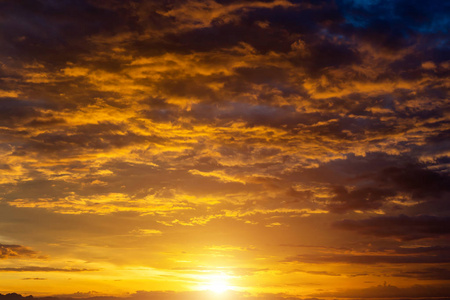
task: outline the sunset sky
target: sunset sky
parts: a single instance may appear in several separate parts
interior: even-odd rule
[[[277,299],[412,298],[450,297],[450,109],[448,93],[450,86],[450,1],[297,0],[0,0],[0,292],[39,296],[91,297],[104,295],[134,299],[234,299],[271,300]]]

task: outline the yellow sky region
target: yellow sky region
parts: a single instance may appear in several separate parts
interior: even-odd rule
[[[25,294],[32,293],[36,296],[73,293],[81,291],[85,292],[95,290],[98,294],[115,295],[125,295],[131,291],[144,290],[160,291],[169,290],[173,291],[206,290],[220,293],[230,290],[255,294],[262,293],[285,293],[293,295],[301,295],[318,293],[325,287],[329,290],[350,289],[356,286],[366,286],[368,281],[380,283],[380,274],[368,276],[363,273],[361,278],[354,278],[353,275],[339,276],[337,272],[361,272],[361,268],[350,268],[337,265],[327,265],[325,271],[302,264],[288,264],[282,265],[274,263],[261,262],[256,268],[264,268],[252,273],[251,267],[241,270],[234,270],[234,267],[228,267],[221,263],[221,257],[206,259],[212,263],[190,271],[189,267],[185,270],[163,269],[156,269],[137,266],[127,266],[119,267],[108,264],[95,264],[99,269],[94,271],[74,272],[48,272],[30,271],[25,273],[19,272],[5,272],[0,275],[1,284],[0,291],[5,292],[12,290]],[[409,286],[412,282],[421,283],[414,280],[397,279],[388,281],[397,286]],[[175,264],[180,266],[190,266],[189,262],[180,260]],[[366,268],[365,271],[376,271],[377,268]],[[170,259],[176,259],[176,255],[172,255]],[[120,253],[126,253],[122,248]]]
[[[95,223],[85,223],[83,227],[62,231],[54,227],[47,230],[57,238],[58,243],[50,244],[34,241],[32,250],[39,249],[41,253],[29,257],[15,258],[4,260],[0,274],[0,292],[14,291],[26,294],[41,295],[63,294],[92,291],[102,294],[122,295],[137,290],[170,290],[174,291],[207,290],[220,294],[226,290],[254,293],[285,293],[295,295],[307,295],[317,293],[325,289],[333,290],[381,284],[380,278],[385,278],[386,268],[378,265],[366,265],[362,271],[361,265],[351,265],[339,263],[311,262],[311,257],[319,253],[329,257],[335,255],[380,255],[380,253],[353,252],[332,245],[342,237],[319,234],[321,221],[314,216],[300,217],[294,215],[288,223],[276,217],[264,224],[258,224],[264,214],[254,212],[258,217],[244,221],[227,220],[222,218],[201,224],[184,225],[173,223],[156,229],[151,226],[138,228],[124,222],[127,216],[115,224],[108,224],[108,216],[101,217],[103,226],[108,225],[114,234],[103,235],[99,232],[90,231],[89,227],[101,230]],[[408,286],[421,280],[389,277],[389,283],[399,286]],[[389,273],[405,271],[404,266],[389,266]],[[304,255],[303,262],[290,259],[300,254]],[[304,226],[306,221],[316,225],[297,230]],[[278,226],[266,226],[270,221]],[[288,246],[285,241],[296,243]],[[313,244],[330,245],[317,247]],[[293,230],[294,222],[297,229]],[[219,243],[227,240],[226,244]]]
[[[98,271],[74,272],[27,272],[24,278],[24,273],[16,273],[8,272],[1,274],[1,292],[12,290],[26,294],[32,291],[35,296],[39,296],[91,291],[95,285],[95,291],[103,294],[124,295],[129,292],[145,289],[158,291],[165,290],[179,291],[194,290],[209,290],[219,293],[228,290],[254,293],[286,293],[294,295],[310,294],[318,291],[318,286],[323,286],[338,288],[350,288],[355,284],[363,284],[367,279],[376,280],[378,277],[371,277],[360,280],[355,280],[352,284],[348,284],[348,278],[333,278],[333,284],[330,286],[330,275],[321,275],[320,271],[313,275],[300,271],[292,270],[282,275],[283,270],[276,265],[272,266],[274,270],[264,270],[252,275],[236,275],[226,267],[210,268],[206,267],[200,270],[157,270],[149,268],[134,266],[120,268],[99,264],[98,267],[105,268]],[[220,266],[220,264],[220,258],[216,260]]]

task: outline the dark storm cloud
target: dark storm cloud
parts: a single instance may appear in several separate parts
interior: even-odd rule
[[[383,138],[385,134],[392,134],[395,132],[401,132],[401,129],[392,129],[395,121],[389,122],[382,122],[378,119],[370,116],[371,113],[363,110],[369,106],[366,102],[359,113],[361,117],[355,116],[352,110],[345,108],[334,111],[333,100],[322,104],[328,108],[322,107],[317,107],[321,112],[304,112],[298,111],[296,105],[284,105],[278,106],[274,104],[265,103],[255,104],[236,102],[202,103],[193,105],[189,112],[185,112],[183,115],[193,118],[193,122],[205,123],[209,124],[213,123],[219,126],[229,125],[234,121],[240,121],[245,122],[245,125],[250,127],[257,126],[266,126],[276,128],[292,130],[292,133],[300,133],[304,132],[313,137],[322,138],[329,138],[336,141],[341,140],[355,141],[370,136],[379,136]],[[176,116],[176,111],[170,109],[161,111],[162,117],[167,116]],[[349,117],[340,116],[343,111],[353,116]],[[352,101],[342,100],[342,102],[350,103]],[[362,103],[362,100],[353,102],[354,103]],[[355,104],[348,104],[356,106]]]
[[[39,254],[38,253],[30,248],[19,245],[10,245],[0,244],[0,259],[22,258],[27,257],[35,257]]]
[[[285,125],[292,127],[303,122],[310,122],[311,117],[308,115],[297,113],[294,107],[291,106],[279,107],[263,105],[252,105],[241,103],[227,103],[227,105],[219,108],[215,105],[201,104],[196,105],[191,109],[191,113],[195,120],[200,121],[208,121],[210,122],[216,120],[223,124],[228,124],[237,120],[245,122],[248,127],[262,125],[278,127]]]
[[[295,270],[295,272],[301,272],[314,275],[318,275],[333,276],[342,276],[341,274],[333,273],[334,272],[322,271],[309,271]]]
[[[0,13],[2,28],[2,47],[0,52],[3,57],[12,57],[23,62],[29,62],[45,60],[51,66],[64,64],[66,60],[71,59],[81,52],[89,51],[85,41],[88,36],[101,32],[107,29],[113,31],[123,22],[116,22],[126,17],[119,12],[97,7],[87,1],[43,1],[22,0],[18,1],[3,1],[0,5]]]
[[[415,201],[415,205],[411,205],[411,209],[415,208],[416,214],[420,213],[419,207],[428,207],[427,211],[432,211],[438,204],[441,209],[448,209],[446,198],[449,191],[450,179],[447,173],[426,167],[427,165],[418,163],[415,159],[407,155],[389,155],[378,152],[374,153],[368,153],[363,157],[349,155],[343,159],[337,159],[327,163],[323,163],[316,168],[299,169],[294,172],[284,175],[283,180],[291,182],[307,182],[311,185],[326,185],[334,196],[327,199],[323,204],[332,212],[343,213],[356,210],[365,211],[371,211],[379,209],[401,209],[402,203],[409,201]],[[392,203],[397,197],[399,202]]]
[[[340,213],[351,210],[360,210],[364,211],[377,209],[381,207],[386,197],[396,195],[393,191],[370,187],[358,189],[349,192],[346,188],[341,186],[334,189],[336,196],[331,199],[331,203],[327,207],[333,211]]]
[[[299,255],[295,257],[290,257],[285,260],[285,262],[289,262],[312,263],[316,264],[333,263],[362,264],[362,265],[383,264],[432,264],[449,263],[448,252],[441,255],[414,255],[402,256],[380,255],[368,255],[364,254],[352,255],[343,254],[305,255]]]
[[[3,16],[2,21],[4,30],[2,54],[6,56],[19,57],[24,61],[30,61],[34,59],[45,60],[52,65],[59,65],[81,54],[86,55],[91,51],[92,44],[89,38],[97,36],[106,39],[121,33],[131,33],[128,42],[122,45],[147,56],[166,51],[184,52],[213,50],[232,47],[242,42],[247,43],[263,53],[270,51],[285,52],[291,51],[291,44],[297,40],[299,34],[313,34],[321,28],[315,24],[342,20],[336,8],[316,7],[312,6],[306,9],[290,8],[279,6],[273,8],[253,6],[251,2],[221,3],[225,6],[230,5],[241,5],[232,14],[239,17],[230,21],[218,17],[205,26],[198,28],[183,28],[191,22],[175,16],[165,15],[172,10],[183,9],[183,5],[189,5],[189,1],[156,1],[149,3],[138,1],[123,3],[116,1],[105,4],[88,1],[69,1],[54,2],[24,0],[15,2],[3,2],[1,9]],[[137,38],[139,34],[144,35],[148,32],[158,32],[162,32],[163,38]],[[259,22],[269,22],[273,26],[264,28]]]
[[[19,182],[15,184],[7,184],[3,185],[3,191],[1,195],[7,200],[11,199],[22,198],[34,198],[37,194],[40,197],[51,197],[55,199],[62,196],[66,194],[64,190],[76,188],[76,184],[63,182],[54,180],[48,180],[41,178],[35,178],[35,180],[29,181]],[[37,174],[34,174],[35,177],[38,177]]]
[[[286,258],[283,262],[315,263],[314,264],[338,263],[364,265],[390,265],[388,264],[410,266],[416,268],[417,265],[424,264],[428,264],[432,265],[428,269],[436,268],[433,264],[441,264],[450,262],[449,260],[450,248],[446,246],[410,247],[403,247],[380,243],[373,239],[370,246],[362,245],[362,247],[350,248],[317,247],[316,254],[302,254],[295,256]],[[415,269],[410,272],[421,271]],[[381,246],[372,246],[377,244]]]
[[[68,136],[67,132],[43,133],[34,137],[32,142],[24,148],[36,149],[38,151],[48,151],[52,152],[72,150],[76,147],[97,150],[105,150],[116,148],[147,142],[162,142],[163,140],[156,137],[148,136],[141,136],[124,128],[120,124],[102,123],[77,126]]]
[[[412,197],[420,199],[429,196],[438,197],[450,191],[450,178],[448,174],[436,172],[422,167],[418,165],[407,165],[401,168],[393,167],[385,169],[380,175],[380,183],[388,185],[393,184],[397,189],[412,193]]]
[[[232,47],[242,42],[247,43],[262,53],[267,53],[268,51],[287,52],[291,49],[290,46],[296,40],[296,36],[291,36],[288,31],[280,29],[266,29],[262,28],[256,24],[229,23],[223,24],[219,22],[215,23],[213,22],[212,26],[170,36],[166,37],[176,45],[178,49],[189,49],[189,51],[199,51],[203,52]]]
[[[9,132],[14,138],[15,142],[12,144],[15,150],[13,154],[18,155],[26,153],[46,156],[71,157],[75,154],[83,156],[85,152],[107,151],[139,144],[143,144],[164,143],[165,138],[152,135],[141,135],[130,130],[123,124],[116,124],[109,122],[100,122],[96,124],[90,124],[77,126],[53,131],[54,126],[60,125],[65,126],[66,120],[59,118],[47,118],[43,119],[35,118],[34,119],[26,118],[31,121],[24,125],[33,129],[40,128],[44,130],[38,132],[30,138],[31,132],[27,132],[28,138],[23,137],[24,133],[18,132]],[[29,115],[36,116],[41,114],[30,108],[24,111],[23,119]],[[12,115],[17,118],[17,114]]]
[[[423,246],[425,247],[421,247],[403,248],[404,247],[390,248],[386,249],[382,248],[379,250],[400,254],[413,254],[432,253],[433,255],[438,254],[445,254],[449,252],[450,252],[450,247],[440,246]]]
[[[24,124],[26,122],[31,122],[35,121],[40,117],[45,117],[49,115],[41,112],[42,109],[49,108],[49,105],[42,101],[40,102],[34,102],[13,98],[0,98],[0,125],[3,126],[8,127],[12,126],[13,127]]]
[[[211,51],[225,48],[229,48],[243,42],[248,44],[261,53],[266,53],[272,51],[285,53],[291,51],[291,45],[297,40],[300,35],[312,35],[321,29],[317,24],[336,21],[341,19],[335,7],[308,6],[308,2],[304,2],[305,6],[293,7],[294,6],[284,7],[280,5],[273,7],[259,7],[247,1],[237,1],[232,3],[228,1],[220,3],[226,5],[241,4],[240,8],[232,12],[237,17],[229,20],[219,17],[215,19],[207,26],[172,34],[167,35],[166,40],[181,51]],[[273,1],[265,1],[270,4]]]
[[[392,276],[396,277],[415,278],[422,280],[450,280],[450,270],[446,268],[437,267],[433,267],[431,268],[427,268],[418,270],[410,271],[405,271],[397,273],[392,274]]]
[[[398,216],[384,216],[361,220],[345,220],[335,223],[336,228],[354,231],[362,234],[380,237],[388,237],[395,238],[406,241],[427,238],[436,238],[442,236],[450,235],[450,217],[439,217],[422,215],[409,217],[405,215],[400,215]]]

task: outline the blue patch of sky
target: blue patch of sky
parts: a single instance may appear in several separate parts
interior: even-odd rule
[[[378,20],[392,23],[393,26],[401,26],[402,28],[425,34],[434,33],[448,33],[450,26],[450,1],[444,0],[431,0],[427,1],[423,0],[418,1],[412,0],[407,1],[403,0],[338,0],[336,2],[347,22],[355,27],[361,28],[368,27],[374,20]],[[419,15],[420,19],[414,19],[414,14]],[[408,10],[412,10],[409,15]]]

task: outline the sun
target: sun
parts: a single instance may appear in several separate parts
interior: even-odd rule
[[[225,292],[230,289],[230,287],[227,282],[225,276],[221,275],[217,276],[212,277],[206,287],[209,290],[217,294],[221,294]]]
[[[208,287],[209,290],[215,293],[220,294],[228,290],[229,288],[227,284],[225,282],[221,281],[214,281],[210,283]]]

